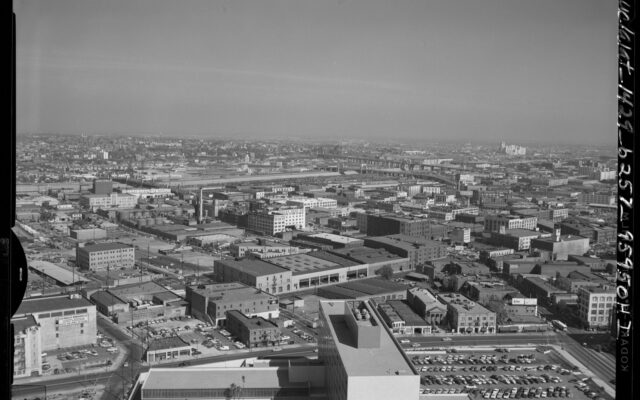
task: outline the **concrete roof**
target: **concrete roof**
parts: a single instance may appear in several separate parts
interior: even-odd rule
[[[83,249],[88,252],[104,251],[108,250],[123,249],[134,248],[133,246],[121,243],[100,243],[91,245],[86,245],[83,247],[79,247],[79,249]]]
[[[24,331],[24,330],[33,326],[37,326],[38,324],[35,319],[32,315],[27,315],[27,316],[16,318],[11,319],[11,322],[14,326],[14,330],[16,333],[19,332]]]
[[[412,310],[404,301],[400,300],[390,300],[386,302],[396,311],[396,312],[400,318],[404,321],[407,326],[428,326],[429,324],[421,317]]]
[[[98,302],[106,306],[112,306],[118,304],[127,304],[115,295],[107,291],[97,291],[90,296],[90,297],[94,302]]]
[[[364,264],[369,264],[390,261],[402,260],[404,259],[381,248],[378,249],[362,246],[349,248],[332,250],[331,253],[343,255]]]
[[[38,260],[34,260],[29,262],[29,267],[43,274],[48,276],[61,283],[65,285],[70,285],[74,283],[83,282],[87,282],[89,281],[76,272],[75,275],[73,272],[63,268],[55,264],[45,261]]]
[[[43,296],[41,297],[24,299],[15,314],[17,316],[25,314],[33,314],[43,312],[72,309],[86,307],[95,307],[92,303],[82,297],[78,298],[71,298],[67,295],[56,295],[54,296]]]
[[[262,276],[281,273],[290,272],[289,269],[276,265],[276,264],[256,259],[243,259],[238,261],[228,260],[221,260],[216,262],[232,267],[244,273],[254,276]]]
[[[358,239],[345,236],[326,233],[318,233],[316,234],[308,235],[308,237],[319,238],[325,239],[338,243],[347,244],[356,242],[362,242],[362,239]]]
[[[379,348],[357,348],[354,338],[346,323],[344,313],[345,301],[320,301],[321,310],[327,318],[328,326],[337,350],[338,355],[349,377],[359,377],[392,376],[397,372],[401,375],[415,375],[410,365],[386,330],[382,332]],[[385,323],[379,320],[376,314],[372,312],[373,317],[380,326]]]
[[[169,349],[186,347],[190,347],[190,344],[186,342],[178,336],[173,336],[169,337],[165,337],[153,340],[149,344],[147,351],[151,351]]]
[[[261,298],[268,299],[273,299],[277,297],[260,290],[238,282],[232,283],[206,285],[204,289],[199,289],[195,286],[191,287],[193,291],[208,297],[210,301],[225,302],[232,302],[240,300],[257,299]]]
[[[142,387],[143,390],[148,389],[227,389],[231,383],[241,384],[246,388],[271,388],[294,387],[306,387],[307,383],[293,383],[289,381],[288,370],[284,368],[272,367],[253,367],[249,368],[152,368]]]
[[[294,273],[303,273],[314,272],[320,270],[332,269],[340,267],[339,264],[307,254],[294,254],[284,256],[274,257],[267,260],[268,262],[292,271]]]

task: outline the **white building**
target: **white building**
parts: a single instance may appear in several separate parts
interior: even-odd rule
[[[138,197],[128,194],[111,193],[110,195],[85,195],[80,197],[79,205],[92,209],[117,207],[122,208],[134,208],[138,201]]]
[[[302,230],[305,226],[306,222],[305,217],[305,207],[284,207],[271,211],[250,213],[248,217],[248,229],[252,231],[259,232],[269,235],[275,235],[276,233],[285,232],[288,227],[294,227],[298,230]]]
[[[606,327],[611,326],[612,320],[615,314],[616,295],[615,288],[611,287],[581,287],[578,292],[578,311],[579,317],[582,323],[590,328],[597,327]]]
[[[299,196],[287,198],[287,205],[290,205],[300,207],[304,207],[305,209],[314,208],[337,208],[337,200],[329,198],[317,197],[314,198]]]
[[[27,377],[34,375],[40,375],[42,371],[41,343],[40,326],[32,315],[26,315],[10,320],[14,327],[14,363],[13,374],[14,378]]]

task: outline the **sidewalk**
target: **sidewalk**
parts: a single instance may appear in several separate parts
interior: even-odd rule
[[[616,392],[615,388],[612,388],[609,383],[605,382],[594,374],[589,368],[585,366],[569,353],[567,351],[556,345],[550,345],[550,347],[553,347],[555,351],[562,355],[565,359],[574,365],[578,366],[583,373],[583,374],[592,379],[595,383],[603,388],[607,394],[611,395],[614,398],[616,398]]]
[[[119,349],[118,355],[111,365],[107,367],[89,368],[78,372],[57,374],[49,374],[36,377],[31,377],[19,378],[14,380],[14,385],[19,385],[34,384],[70,378],[76,376],[85,376],[91,374],[103,372],[112,372],[119,368],[128,355],[129,354],[127,349],[119,343],[115,344]]]

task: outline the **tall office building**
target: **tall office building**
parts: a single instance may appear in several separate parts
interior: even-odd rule
[[[385,326],[375,310],[368,302],[356,301],[322,301],[320,304],[319,359],[325,363],[325,375],[328,398],[336,400],[354,400],[358,399],[377,400],[399,399],[408,400],[419,398],[420,376]]]

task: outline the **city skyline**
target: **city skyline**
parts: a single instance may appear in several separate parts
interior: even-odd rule
[[[159,133],[170,136],[234,137],[269,137],[330,138],[469,141],[530,143],[555,141],[606,144],[615,141],[616,105],[616,2],[595,1],[485,1],[481,2],[443,1],[389,3],[368,1],[304,2],[183,2],[143,1],[127,2],[61,1],[51,2],[23,0],[15,3],[17,26],[17,133],[113,134]]]

